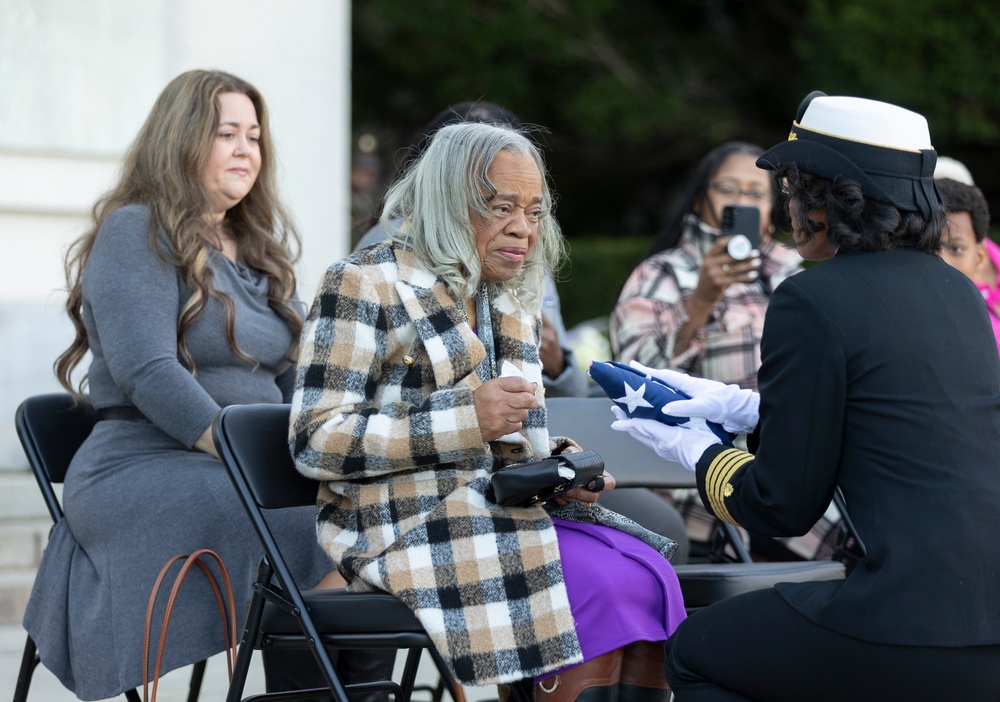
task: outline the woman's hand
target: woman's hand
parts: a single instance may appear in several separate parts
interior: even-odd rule
[[[576,501],[586,507],[590,507],[597,502],[601,492],[614,490],[617,482],[610,473],[605,472],[585,486],[575,488],[566,492],[551,501],[557,505],[562,506]],[[563,453],[572,451],[567,450]],[[573,451],[579,450],[574,448]]]
[[[560,506],[574,502],[578,502],[586,507],[590,506],[596,503],[601,492],[614,490],[617,482],[610,473],[605,472],[600,476],[592,481],[588,485],[572,489],[551,501]],[[561,453],[566,454],[579,452],[583,450],[575,446],[568,446]]]
[[[194,444],[194,448],[207,453],[217,458],[219,457],[212,437],[211,426],[209,426],[198,438]]]
[[[539,349],[539,355],[545,375],[552,379],[556,379],[562,374],[566,367],[565,354],[560,344],[557,330],[547,317],[542,315],[541,343]]]
[[[717,239],[704,257],[699,274],[698,282],[693,295],[698,297],[703,303],[711,305],[720,300],[726,290],[732,283],[751,283],[759,277],[760,260],[758,251],[752,252],[750,256],[741,261],[732,258],[727,252],[727,245],[733,236],[725,236]]]
[[[474,405],[483,439],[487,443],[507,434],[519,431],[530,410],[536,409],[539,405],[535,392],[538,385],[518,376],[509,376],[492,379],[484,383],[474,391]]]
[[[677,329],[674,339],[674,356],[681,354],[690,347],[697,331],[709,321],[714,304],[720,300],[728,287],[734,283],[751,283],[759,277],[760,260],[758,251],[754,251],[747,259],[740,261],[733,259],[726,251],[731,235],[718,238],[704,256],[696,287],[683,303],[689,319]]]

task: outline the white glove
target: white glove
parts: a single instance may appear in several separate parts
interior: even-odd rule
[[[612,429],[625,432],[651,449],[662,458],[679,463],[687,470],[694,472],[698,461],[709,446],[722,443],[718,437],[708,430],[677,425],[668,425],[653,419],[630,418],[623,410],[616,406],[610,407],[617,420],[610,425]]]
[[[755,392],[738,386],[696,377],[667,369],[651,369],[633,360],[630,365],[640,371],[661,380],[670,386],[690,396],[691,400],[681,400],[669,403],[661,409],[664,414],[677,417],[699,417],[722,425],[725,430],[732,433],[752,433],[759,422],[759,395]]]

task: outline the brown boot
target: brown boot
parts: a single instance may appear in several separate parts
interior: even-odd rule
[[[669,695],[669,689],[664,672],[664,642],[655,642],[639,641],[624,647],[620,681],[619,698],[620,702],[666,702]]]
[[[624,649],[620,648],[564,671],[534,686],[536,702],[612,702],[618,702],[618,684],[622,668],[623,654]]]

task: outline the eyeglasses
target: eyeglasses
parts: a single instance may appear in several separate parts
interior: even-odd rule
[[[736,184],[727,182],[714,182],[709,185],[710,189],[724,197],[734,199],[742,196],[754,201],[762,201],[770,197],[770,193],[758,189],[744,190],[738,187]]]

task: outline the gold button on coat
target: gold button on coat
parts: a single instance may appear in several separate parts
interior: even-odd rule
[[[723,493],[725,497],[730,497],[733,493],[733,486],[729,483],[727,483],[724,488],[724,489]]]
[[[414,358],[408,355],[407,355],[402,358],[404,365],[412,368],[415,364]]]

